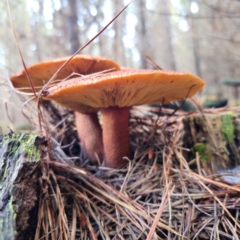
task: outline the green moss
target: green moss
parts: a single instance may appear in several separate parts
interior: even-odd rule
[[[28,158],[34,161],[39,161],[41,157],[41,155],[40,150],[38,150],[34,143],[36,143],[35,142],[37,135],[33,134],[27,134],[19,133],[21,134],[6,135],[3,140],[2,142],[6,144],[7,145],[11,142],[11,150],[10,155],[12,155],[14,156],[18,154],[16,153],[20,153],[25,152]]]
[[[5,214],[10,215],[8,216],[12,216],[12,218],[15,222],[16,220],[17,215],[16,210],[17,210],[15,205],[13,203],[13,197],[11,197],[8,203],[7,208]],[[14,229],[14,225],[17,223],[13,223],[15,224],[11,226],[11,232],[15,234],[14,235],[18,232]]]
[[[41,157],[41,153],[40,152],[36,147],[34,143],[35,143],[36,135],[33,135],[29,134],[30,136],[28,140],[23,142],[22,147],[26,152],[28,156],[30,159],[35,158],[34,160],[37,161],[39,161]]]
[[[194,145],[194,149],[197,153],[198,151],[198,153],[200,157],[200,161],[208,161],[210,158],[210,153],[207,152],[207,149],[206,144],[202,143],[198,143]]]
[[[223,134],[226,140],[230,143],[232,143],[234,140],[234,127],[233,123],[232,118],[236,116],[234,113],[230,113],[228,114],[223,116],[222,119],[221,126]]]

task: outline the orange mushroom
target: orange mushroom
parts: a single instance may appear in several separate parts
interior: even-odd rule
[[[99,108],[93,108],[88,105],[83,104],[78,104],[77,107],[72,107],[75,111],[76,121],[76,125],[79,137],[81,141],[81,145],[83,150],[89,159],[95,164],[100,160],[103,160],[102,130],[98,120],[97,112]],[[120,69],[120,66],[113,61],[109,59],[100,57],[96,57],[85,55],[77,55],[68,62],[58,73],[55,79],[58,80],[62,80],[68,77],[72,74],[75,73],[83,75],[95,73],[106,70],[112,71]],[[66,58],[57,59],[39,63],[31,66],[27,69],[36,90],[41,90],[46,82],[48,82],[51,78],[58,70],[69,58],[65,57]],[[14,87],[19,90],[25,92],[31,92],[31,88],[30,88],[25,70],[11,77],[10,79]]]
[[[99,76],[89,76],[85,78],[78,78],[72,79],[67,82],[59,83],[43,92],[43,96],[48,99],[53,100],[66,107],[76,110],[78,105],[84,104],[94,108],[101,108],[103,119],[103,142],[106,166],[114,168],[126,163],[124,156],[130,157],[130,149],[128,125],[129,115],[129,108],[134,105],[150,104],[157,103],[168,103],[172,101],[177,101],[187,97],[191,97],[203,88],[205,84],[200,78],[188,73],[183,73],[149,70],[125,70],[103,74]]]
[[[71,59],[58,73],[55,79],[60,80],[64,79],[70,76],[74,73],[84,75],[100,72],[106,70],[110,70],[114,71],[120,69],[120,66],[112,60],[106,58],[87,55],[77,55]],[[27,68],[29,74],[33,83],[33,84],[37,91],[41,89],[69,58],[68,56],[63,58],[55,59],[38,63],[31,66]],[[32,92],[32,89],[30,88],[25,70],[15,75],[11,76],[10,80],[15,88],[21,91],[26,92]],[[76,76],[71,77],[77,77]]]

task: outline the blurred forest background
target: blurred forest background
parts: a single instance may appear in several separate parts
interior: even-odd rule
[[[231,91],[221,83],[227,79],[240,80],[240,1],[233,0],[133,0],[131,4],[107,30],[85,49],[81,52],[93,55],[99,55],[113,59],[123,66],[134,68],[151,68],[152,64],[145,56],[150,56],[153,61],[166,70],[188,71],[206,80],[207,86],[204,91],[204,96],[227,97],[232,96]],[[29,66],[37,62],[70,55],[89,40],[109,22],[129,1],[124,0],[9,0],[12,15],[12,19],[25,62]],[[13,91],[6,87],[7,83],[6,79],[14,73],[18,72],[23,69],[11,28],[7,8],[6,2],[2,0],[0,4],[0,22],[1,26],[0,37],[0,64],[1,74],[0,101],[0,125],[7,126],[17,123],[18,126],[24,124],[24,118],[21,113],[21,101],[14,95]]]

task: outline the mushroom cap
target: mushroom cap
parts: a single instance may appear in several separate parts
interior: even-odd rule
[[[120,70],[120,66],[112,60],[106,58],[98,57],[87,55],[76,55],[63,67],[57,75],[55,79],[64,79],[68,77],[73,73],[76,73],[84,75],[90,74],[107,70],[111,69],[116,70]],[[57,71],[70,57],[66,57],[47,61],[38,63],[27,68],[30,76],[33,82],[33,84],[37,91],[42,89],[45,83],[49,81],[51,78]],[[25,70],[17,74],[12,76],[10,79],[14,87],[21,91],[26,92],[33,92],[29,84],[27,76]]]
[[[48,99],[54,100],[64,106],[74,110],[78,110],[78,104],[84,104],[96,108],[106,108],[112,106],[123,107],[146,104],[159,103],[166,103],[183,99],[187,97],[191,97],[202,89],[205,84],[202,79],[189,73],[183,73],[167,71],[145,70],[125,70],[94,76],[90,76],[72,79],[68,81],[56,84],[43,92],[43,96]]]

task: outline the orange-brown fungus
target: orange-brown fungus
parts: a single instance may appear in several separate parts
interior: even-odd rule
[[[68,77],[73,73],[84,75],[100,72],[106,70],[119,70],[120,66],[113,61],[109,59],[105,58],[86,55],[77,55],[69,61],[60,71],[57,75],[55,79],[60,80],[64,79]],[[27,68],[30,76],[33,82],[33,84],[37,91],[41,90],[45,83],[49,81],[51,78],[57,71],[70,57],[66,57],[64,58],[56,59],[38,63]],[[25,70],[15,75],[10,78],[14,87],[21,91],[28,92],[32,92],[31,88],[30,88]]]
[[[102,130],[98,120],[97,109],[83,103],[76,102],[72,103],[72,107],[67,104],[61,104],[64,106],[75,110],[76,121],[76,125],[82,148],[86,155],[92,163],[96,164],[104,158],[102,138]],[[54,80],[60,81],[66,78],[72,77],[76,77],[76,74],[85,75],[105,71],[105,70],[110,71],[120,70],[120,66],[113,61],[109,59],[84,55],[77,55],[68,62],[57,74]],[[57,59],[39,63],[31,66],[27,69],[36,91],[40,91],[46,82],[47,83],[69,58],[70,57],[64,57],[66,58]],[[10,78],[14,87],[23,92],[31,92],[32,90],[29,84],[25,70],[20,73],[15,75]],[[75,76],[70,76],[75,73]]]
[[[77,78],[57,84],[44,92],[43,97],[54,100],[59,103],[70,108],[74,109],[77,104],[84,104],[95,108],[115,106],[120,107],[127,107],[135,105],[158,103],[168,103],[172,101],[177,101],[194,95],[204,87],[205,83],[199,78],[189,73],[180,73],[167,71],[145,70],[123,70],[104,74],[97,76],[89,76],[82,78]]]
[[[54,100],[62,105],[66,106],[75,110],[78,104],[83,104],[88,105],[94,108],[101,108],[103,120],[103,144],[105,159],[105,164],[107,167],[116,168],[128,162],[124,157],[131,158],[130,149],[130,144],[128,128],[129,107],[135,105],[158,103],[166,103],[183,99],[187,97],[191,97],[203,88],[205,84],[200,78],[188,73],[182,73],[148,70],[123,70],[115,72],[103,74],[99,76],[89,76],[82,78],[76,78],[56,85],[43,92],[43,96],[48,99]]]

